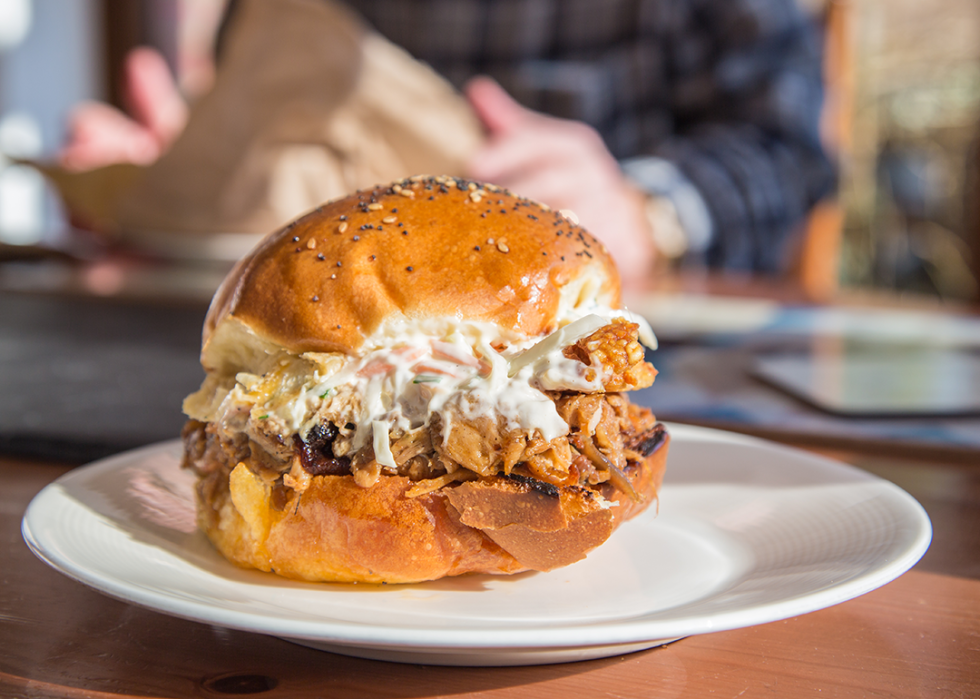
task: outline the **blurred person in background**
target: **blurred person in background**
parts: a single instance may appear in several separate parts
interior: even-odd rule
[[[463,91],[487,131],[487,144],[471,159],[466,176],[500,185],[557,209],[569,209],[610,248],[627,283],[644,279],[658,257],[731,270],[779,273],[790,263],[791,241],[812,205],[832,190],[835,172],[820,142],[818,125],[822,101],[821,38],[811,18],[792,0],[349,0],[347,4],[384,36],[436,70]],[[152,163],[180,133],[188,117],[188,109],[162,56],[143,47],[129,55],[125,68],[128,115],[106,105],[88,104],[75,113],[61,162],[75,170],[116,162]],[[221,63],[221,33],[235,15],[237,3],[231,0],[216,41],[219,72]]]

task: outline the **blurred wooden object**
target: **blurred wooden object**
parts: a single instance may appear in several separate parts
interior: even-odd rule
[[[853,0],[829,0],[820,8],[814,8],[824,31],[824,77],[825,101],[821,121],[821,136],[826,148],[840,165],[845,164],[852,145],[852,126],[854,87],[854,56],[852,38]],[[829,300],[838,290],[844,216],[843,207],[837,199],[827,199],[816,206],[806,221],[798,255],[795,275],[806,296],[815,300]]]
[[[806,222],[796,274],[797,278],[806,298],[813,300],[822,301],[832,298],[839,290],[839,276],[844,212],[839,202],[835,200],[826,200],[819,203],[811,212]]]

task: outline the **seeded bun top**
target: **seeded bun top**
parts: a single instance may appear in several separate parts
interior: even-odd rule
[[[491,185],[444,177],[416,177],[327,203],[269,236],[231,271],[212,302],[204,328],[204,368],[223,360],[208,354],[208,344],[218,328],[232,318],[262,341],[295,353],[311,351],[356,354],[364,341],[385,319],[447,317],[465,321],[488,321],[531,338],[555,330],[566,314],[593,302],[613,309],[619,306],[619,276],[604,246],[562,214]]]

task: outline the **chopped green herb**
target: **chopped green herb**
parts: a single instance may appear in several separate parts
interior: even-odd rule
[[[265,415],[261,416],[257,419],[263,420],[269,418],[269,414],[267,414]]]
[[[319,398],[322,399],[331,394],[332,390],[332,389],[327,388],[329,389],[325,390],[322,394],[320,394]]]
[[[433,375],[418,375],[413,381],[414,384],[429,383],[436,383],[440,381],[442,377]]]

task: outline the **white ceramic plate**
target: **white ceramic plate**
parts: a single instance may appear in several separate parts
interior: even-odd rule
[[[194,528],[191,477],[178,468],[180,444],[169,442],[127,453],[75,470],[44,489],[29,506],[23,521],[24,538],[36,554],[61,572],[113,597],[183,618],[281,637],[339,653],[395,661],[461,665],[512,665],[560,662],[604,657],[651,647],[685,636],[764,623],[817,610],[858,596],[897,578],[921,557],[930,543],[931,525],[920,504],[896,486],[845,465],[747,437],[685,426],[670,426],[673,438],[659,514],[650,511],[621,527],[609,541],[580,563],[549,573],[526,573],[511,577],[467,576],[418,585],[392,586],[301,583],[238,568],[225,561]]]

